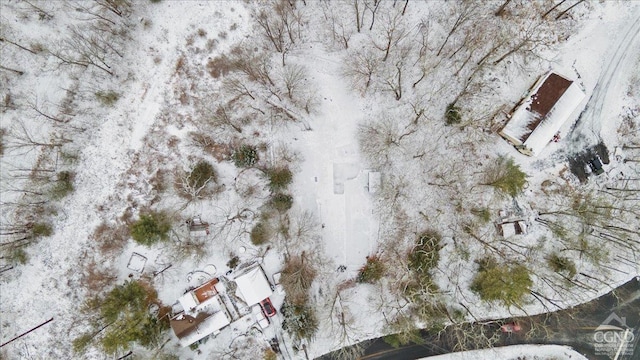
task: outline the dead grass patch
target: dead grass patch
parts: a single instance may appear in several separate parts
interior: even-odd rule
[[[113,225],[103,221],[94,231],[91,237],[96,243],[100,252],[103,254],[113,254],[118,251],[122,250],[129,237],[129,231],[127,225]]]

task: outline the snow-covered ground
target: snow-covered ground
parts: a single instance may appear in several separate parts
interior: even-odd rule
[[[328,13],[353,28],[350,4],[339,2],[333,9],[320,2],[305,6],[305,26],[315,27],[287,55],[287,62],[305,67],[305,85],[315,98],[315,108],[296,122],[250,121],[241,135],[209,128],[196,101],[228,97],[228,89],[206,72],[208,61],[239,47],[262,48],[251,10],[258,3],[229,1],[168,1],[135,3],[121,57],[113,54],[115,76],[107,76],[100,69],[62,66],[44,52],[34,55],[3,42],[1,65],[26,71],[21,77],[4,70],[2,95],[10,94],[18,105],[1,111],[1,128],[16,132],[20,120],[35,137],[48,140],[53,133],[73,134],[73,141],[61,148],[78,156],[77,162],[59,167],[75,171],[74,192],[56,204],[57,211],[49,215],[55,234],[26,247],[28,262],[0,275],[1,338],[2,343],[52,317],[55,321],[1,349],[0,358],[104,358],[97,347],[80,356],[71,352],[71,340],[91,328],[79,309],[92,292],[86,288],[90,262],[113,277],[106,289],[129,278],[151,278],[161,301],[168,306],[207,277],[227,273],[229,259],[237,255],[241,263],[261,261],[268,277],[282,270],[285,252],[279,247],[253,246],[248,236],[268,195],[261,172],[242,171],[193,145],[189,134],[203,129],[222,144],[244,141],[265,146],[263,162],[278,161],[273,153],[281,146],[294,153],[291,223],[301,222],[308,213],[310,230],[302,249],[319,249],[319,276],[311,297],[320,321],[318,336],[306,346],[309,356],[317,356],[342,346],[385,334],[390,317],[405,306],[389,292],[399,284],[385,278],[379,285],[352,282],[369,255],[384,253],[392,264],[403,263],[408,239],[427,227],[443,229],[445,239],[436,280],[451,304],[464,300],[476,318],[509,317],[514,310],[481,302],[468,288],[481,248],[476,243],[464,252],[458,248],[454,201],[462,206],[486,206],[495,212],[509,201],[494,199],[485,188],[464,185],[482,166],[498,155],[510,155],[528,175],[529,188],[519,200],[529,213],[544,180],[558,178],[564,154],[586,143],[574,137],[594,131],[612,149],[623,144],[617,131],[623,109],[637,106],[638,94],[625,96],[630,79],[637,71],[640,48],[640,2],[606,2],[589,4],[588,10],[577,8],[575,34],[531,63],[500,65],[486,80],[497,84],[492,92],[468,102],[494,111],[496,101],[513,105],[539,75],[551,68],[576,77],[590,100],[582,120],[568,140],[550,144],[537,159],[523,157],[496,135],[474,129],[462,131],[441,125],[441,113],[460,85],[444,77],[454,72],[447,65],[438,69],[445,75],[429,75],[430,84],[411,87],[423,65],[394,64],[405,67],[403,102],[396,101],[390,88],[397,74],[379,75],[367,94],[344,74],[359,50],[382,38],[396,19],[408,19],[408,34],[428,31],[428,46],[434,53],[448,31],[446,2],[411,3],[406,16],[379,15],[374,32],[350,33],[349,50],[328,35]],[[147,207],[169,210],[175,217],[175,233],[185,236],[184,219],[199,215],[219,231],[205,241],[202,254],[179,254],[174,243],[145,247],[128,239],[115,253],[101,253],[92,233],[103,222],[121,225]],[[85,23],[85,13],[70,10],[70,2],[35,2],[54,15],[51,20],[40,20],[41,13],[22,2],[5,0],[0,3],[3,36],[30,46],[36,42],[52,51],[69,32],[68,25]],[[269,338],[277,337],[287,358],[304,358],[303,352],[293,352],[291,339],[282,331],[280,313],[264,333],[254,332],[247,317],[195,350],[180,347],[168,331],[165,350],[182,358],[203,359],[228,356],[233,348],[247,348],[246,357],[260,356]],[[215,165],[224,190],[207,200],[186,203],[172,192],[174,173],[202,157]],[[22,199],[21,187],[29,181],[11,176],[17,169],[36,162],[40,151],[8,148],[2,157],[3,224],[13,224],[10,203]],[[447,355],[437,359],[545,357],[582,358],[565,347],[514,346],[495,350]],[[361,125],[382,122],[389,133],[391,159],[382,167],[362,152]],[[630,261],[607,273],[608,285],[555,300],[565,307],[594,298],[640,273],[637,262]],[[59,124],[35,115],[28,102],[34,99],[54,114],[70,92],[76,95],[70,124]],[[607,168],[609,178],[633,172],[634,162],[613,161]],[[93,94],[112,89],[121,95],[113,107],[99,103]],[[381,193],[372,194],[368,188],[368,174],[379,170],[384,177]],[[544,270],[543,249],[533,247],[525,261]],[[134,252],[147,258],[141,275],[126,265]],[[531,244],[548,235],[548,231],[534,226],[523,243]],[[236,191],[242,181],[258,184],[254,194],[244,197]],[[576,261],[580,272],[600,271],[582,257]],[[525,306],[529,314],[547,310],[533,300]],[[162,185],[169,188],[161,197],[156,175],[162,171],[167,178]],[[453,36],[451,54],[466,39]],[[419,21],[429,16],[445,25],[430,25]],[[423,129],[413,132],[412,119],[417,116]],[[272,300],[278,309],[285,299],[277,293]],[[405,221],[406,229],[393,229],[395,221]],[[270,64],[277,70],[280,54],[275,54]],[[558,295],[541,286],[538,290],[553,297]],[[388,13],[402,10],[384,3]],[[404,211],[392,212],[396,199]],[[332,309],[340,307],[341,321]],[[340,285],[340,301],[333,299]],[[376,55],[385,44],[378,41]],[[423,104],[423,116],[415,114]]]

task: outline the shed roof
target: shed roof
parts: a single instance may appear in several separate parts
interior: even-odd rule
[[[249,268],[240,275],[236,276],[235,280],[237,287],[236,294],[245,301],[248,306],[259,303],[261,301],[272,295],[272,291],[269,283],[262,269],[259,265]]]

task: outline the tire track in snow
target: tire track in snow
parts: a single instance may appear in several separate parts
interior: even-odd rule
[[[637,38],[640,33],[640,11],[635,16],[635,20],[632,25],[628,27],[624,35],[615,46],[615,49],[611,58],[608,63],[603,69],[585,109],[580,116],[575,124],[571,137],[571,143],[576,145],[574,151],[579,152],[588,147],[598,144],[601,140],[600,133],[603,125],[602,112],[612,83],[621,70],[624,61]]]

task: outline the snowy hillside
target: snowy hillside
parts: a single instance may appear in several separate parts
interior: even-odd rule
[[[473,1],[340,0],[196,1],[162,0],[0,0],[0,199],[2,208],[0,238],[0,359],[116,359],[125,357],[145,359],[310,359],[344,347],[342,359],[360,357],[367,340],[385,335],[396,344],[410,343],[420,329],[440,330],[445,325],[549,312],[587,302],[640,274],[640,175],[640,2],[590,2],[541,0]],[[523,155],[497,134],[537,80],[551,70],[569,76],[587,96],[536,158]],[[248,273],[259,274],[260,280],[240,280]],[[596,155],[605,165],[598,176]]]

